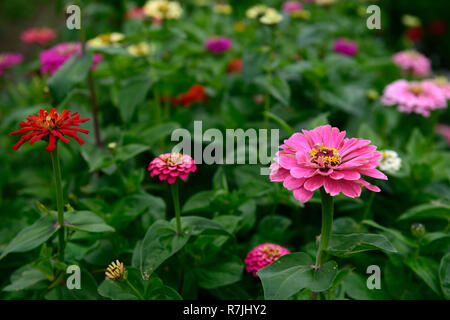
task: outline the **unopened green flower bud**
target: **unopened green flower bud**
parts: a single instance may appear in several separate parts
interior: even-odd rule
[[[416,238],[421,238],[425,235],[426,231],[425,227],[423,224],[419,223],[415,223],[411,225],[411,231],[412,235]]]

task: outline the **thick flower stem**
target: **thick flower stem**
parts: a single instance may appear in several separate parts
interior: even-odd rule
[[[57,210],[58,214],[57,218],[59,227],[58,237],[59,239],[59,256],[61,261],[65,260],[64,259],[65,238],[64,219],[64,202],[62,188],[60,163],[58,155],[58,148],[57,145],[53,152],[49,153],[51,154],[54,176],[55,182],[56,194]]]
[[[175,183],[170,185],[171,189],[172,196],[173,200],[174,209],[175,213],[177,230],[177,235],[180,235],[181,233],[181,217],[180,219],[181,214],[180,212],[179,193],[178,185],[175,181]]]
[[[316,258],[316,268],[320,268],[325,263],[326,259],[326,251],[328,247],[331,235],[333,219],[333,198],[331,195],[327,194],[323,187],[320,188],[322,207],[322,223],[319,247]]]

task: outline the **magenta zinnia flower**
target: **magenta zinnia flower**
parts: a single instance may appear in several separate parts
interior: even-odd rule
[[[282,256],[290,253],[289,250],[276,244],[269,243],[265,243],[257,246],[249,252],[244,260],[246,267],[247,272],[252,273],[256,278],[257,276],[256,272],[262,268],[270,264]]]
[[[333,43],[333,47],[334,51],[341,54],[350,56],[354,56],[358,53],[359,47],[357,43],[350,40],[346,38],[336,38]]]
[[[22,54],[18,53],[2,53],[4,54],[0,54],[0,76],[3,72],[3,70],[19,63],[22,62],[23,58]]]
[[[205,46],[208,51],[218,54],[222,53],[228,50],[232,45],[232,41],[230,38],[222,36],[215,36],[210,38],[205,42]]]
[[[294,11],[301,10],[303,9],[303,5],[300,2],[296,1],[287,1],[283,3],[282,7],[282,11],[286,12],[290,12]]]
[[[398,105],[398,111],[406,113],[415,113],[420,114],[427,118],[430,114],[430,111],[447,107],[447,100],[442,90],[432,81],[413,81],[409,82],[406,80],[400,79],[402,80],[397,80],[387,86],[384,91],[381,101],[383,104],[389,106],[394,105]]]
[[[56,38],[56,34],[52,29],[48,28],[32,28],[25,31],[21,34],[21,40],[26,43],[37,43],[41,45],[45,45],[49,43],[51,41]]]
[[[41,73],[50,73],[51,75],[55,72],[69,59],[75,54],[81,53],[81,45],[82,44],[78,43],[67,42],[58,44],[47,50],[41,52],[40,56],[41,68]],[[100,54],[94,54],[92,69],[94,69],[96,65],[104,56]]]
[[[283,186],[293,192],[295,199],[305,204],[312,196],[314,191],[323,186],[326,192],[332,196],[336,196],[341,192],[345,195],[353,198],[360,196],[362,186],[379,193],[379,188],[364,180],[361,175],[387,180],[387,176],[375,168],[382,157],[381,153],[376,151],[377,146],[369,145],[371,141],[358,138],[344,138],[347,133],[329,125],[324,125],[311,130],[302,130],[303,133],[295,133],[280,146],[282,150],[278,152],[274,162],[271,166],[271,172],[270,177],[271,181],[283,182]]]
[[[175,183],[177,177],[179,177],[183,180],[187,179],[189,172],[195,172],[197,168],[193,159],[188,155],[184,155],[177,153],[165,153],[167,154],[162,154],[150,162],[148,169],[150,172],[151,177],[158,175],[161,181],[167,180],[169,184]]]
[[[407,50],[396,53],[393,57],[393,60],[395,64],[399,66],[406,72],[412,72],[413,75],[418,76],[428,76],[431,72],[431,66],[430,61],[427,57],[420,53],[414,50]]]

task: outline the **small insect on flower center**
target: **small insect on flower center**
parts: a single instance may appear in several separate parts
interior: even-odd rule
[[[423,92],[423,88],[420,83],[419,83],[414,82],[409,84],[409,91],[416,95],[418,95],[422,93]]]
[[[335,166],[340,164],[341,162],[341,158],[338,150],[334,148],[325,147],[321,145],[315,145],[311,151],[310,150],[311,161],[325,167]]]
[[[263,249],[264,254],[269,258],[273,258],[278,257],[281,253],[279,249],[271,246],[265,246]]]

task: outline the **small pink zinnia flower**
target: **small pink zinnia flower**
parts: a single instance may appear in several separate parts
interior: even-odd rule
[[[333,47],[334,51],[341,54],[350,56],[354,56],[358,53],[359,47],[357,43],[345,38],[336,38],[333,43]]]
[[[257,276],[256,272],[262,268],[270,264],[282,256],[290,253],[289,250],[276,244],[269,243],[265,243],[257,246],[249,252],[244,260],[246,267],[247,272],[252,273],[256,278]]]
[[[324,125],[311,130],[302,130],[303,133],[295,133],[280,146],[281,150],[277,154],[271,167],[270,181],[283,182],[283,186],[293,192],[295,199],[304,203],[310,200],[315,190],[323,186],[326,192],[332,196],[337,196],[340,192],[352,198],[359,197],[361,193],[361,187],[365,187],[371,191],[380,192],[379,188],[364,180],[361,176],[365,175],[374,178],[387,180],[387,176],[375,168],[382,157],[381,153],[376,151],[377,146],[369,145],[371,141],[358,138],[344,138],[347,133],[329,125]]]
[[[162,154],[150,162],[148,169],[150,172],[151,177],[158,175],[161,181],[167,180],[169,184],[174,184],[178,176],[183,180],[187,179],[189,172],[195,172],[197,168],[193,159],[188,155],[184,155],[177,153],[165,153],[167,154]]]
[[[223,36],[215,36],[210,38],[205,42],[205,46],[208,51],[218,54],[222,53],[228,50],[232,45],[232,41],[230,38]]]
[[[37,43],[41,45],[45,45],[49,43],[51,41],[56,38],[56,34],[52,29],[48,28],[32,28],[25,31],[21,34],[21,40],[26,43]]]
[[[4,54],[0,54],[0,75],[2,75],[4,69],[8,68],[12,66],[20,63],[24,60],[22,54],[18,53],[2,53]]]
[[[406,113],[415,113],[420,114],[427,118],[430,114],[430,111],[447,107],[447,100],[442,90],[432,81],[420,81],[422,82],[413,81],[409,82],[406,80],[400,79],[402,80],[397,80],[387,86],[384,91],[381,101],[383,104],[389,106],[394,105],[398,105],[398,111]]]
[[[428,76],[431,72],[431,66],[430,61],[427,57],[420,53],[414,50],[407,50],[396,53],[393,57],[393,60],[395,64],[399,66],[406,72],[412,72],[413,75],[418,76]]]
[[[290,12],[294,11],[301,10],[303,9],[303,5],[300,2],[296,1],[287,1],[283,3],[282,7],[282,11],[286,12]]]
[[[126,14],[126,17],[129,19],[134,19],[141,20],[144,18],[144,14],[143,7],[132,7],[134,8],[130,8]]]
[[[82,44],[78,43],[67,42],[58,44],[47,50],[42,51],[40,55],[41,73],[50,73],[51,75],[59,69],[67,60],[71,58],[74,54],[81,53],[81,45]],[[94,69],[96,65],[104,56],[100,54],[94,54],[92,69]]]

